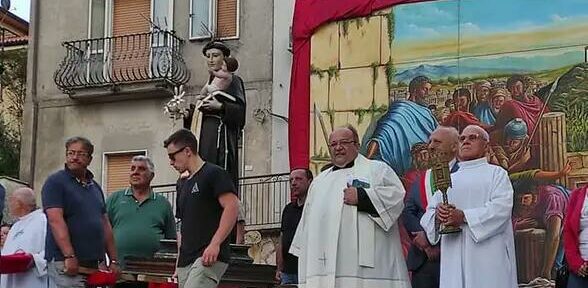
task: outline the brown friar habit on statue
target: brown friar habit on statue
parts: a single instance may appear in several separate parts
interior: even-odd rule
[[[223,104],[220,111],[208,111],[200,109],[200,111],[195,111],[196,105],[191,105],[188,117],[184,118],[184,128],[192,130],[199,139],[199,153],[204,160],[215,164],[222,167],[228,171],[236,186],[239,175],[238,162],[238,141],[245,123],[246,101],[244,84],[242,79],[238,75],[233,75],[231,83],[226,89],[210,94]],[[217,42],[210,42],[203,49],[204,54],[206,50],[215,48],[223,51],[225,57],[230,56],[230,51],[224,44]],[[215,75],[211,75],[208,82],[210,84]]]

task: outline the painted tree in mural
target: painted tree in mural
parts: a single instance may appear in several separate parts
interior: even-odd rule
[[[549,105],[552,111],[564,112],[567,115],[574,116],[568,118],[567,125],[567,148],[569,152],[588,151],[588,63],[582,63],[572,67],[564,74],[559,79],[557,86],[553,92],[549,101]],[[538,92],[544,98],[552,86],[550,85],[545,87]]]
[[[24,104],[25,100],[26,68],[27,51],[23,49],[6,51],[0,56],[0,63],[2,63],[0,74],[1,96],[3,111],[1,111],[3,117],[0,117],[0,175],[5,175],[14,177],[18,177],[19,165],[20,137]]]

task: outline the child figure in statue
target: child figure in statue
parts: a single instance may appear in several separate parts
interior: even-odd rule
[[[205,84],[202,89],[200,93],[200,98],[203,98],[209,94],[220,90],[224,90],[229,87],[233,79],[233,73],[237,70],[239,65],[237,60],[232,57],[226,57],[223,62],[221,69],[216,71],[209,67],[210,74],[215,75],[210,84]]]

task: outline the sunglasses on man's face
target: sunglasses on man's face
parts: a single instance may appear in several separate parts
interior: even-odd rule
[[[175,156],[179,153],[183,151],[187,146],[185,146],[181,148],[174,152],[170,153],[168,153],[168,156],[170,160],[175,161]]]
[[[483,140],[482,136],[478,134],[471,134],[469,135],[463,135],[459,136],[459,140],[460,142],[464,142],[466,139],[472,142],[481,139],[479,140]]]

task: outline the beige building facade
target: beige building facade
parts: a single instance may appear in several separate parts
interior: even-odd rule
[[[87,136],[96,146],[90,168],[106,192],[125,184],[119,164],[135,154],[145,154],[153,158],[156,166],[155,184],[173,184],[179,175],[168,165],[168,158],[162,144],[163,140],[176,129],[182,127],[181,121],[173,121],[163,113],[164,104],[170,100],[175,86],[183,85],[188,97],[196,95],[209,75],[200,49],[213,37],[226,43],[241,64],[237,74],[244,78],[247,100],[247,116],[240,158],[242,176],[269,174],[276,171],[272,168],[272,162],[283,163],[288,157],[274,162],[272,125],[277,121],[283,121],[270,115],[272,110],[273,70],[273,1],[210,0],[119,0],[45,1],[33,0],[31,12],[31,38],[21,158],[20,178],[39,189],[49,174],[63,167],[64,140],[75,135]],[[290,67],[278,67],[289,71]]]

